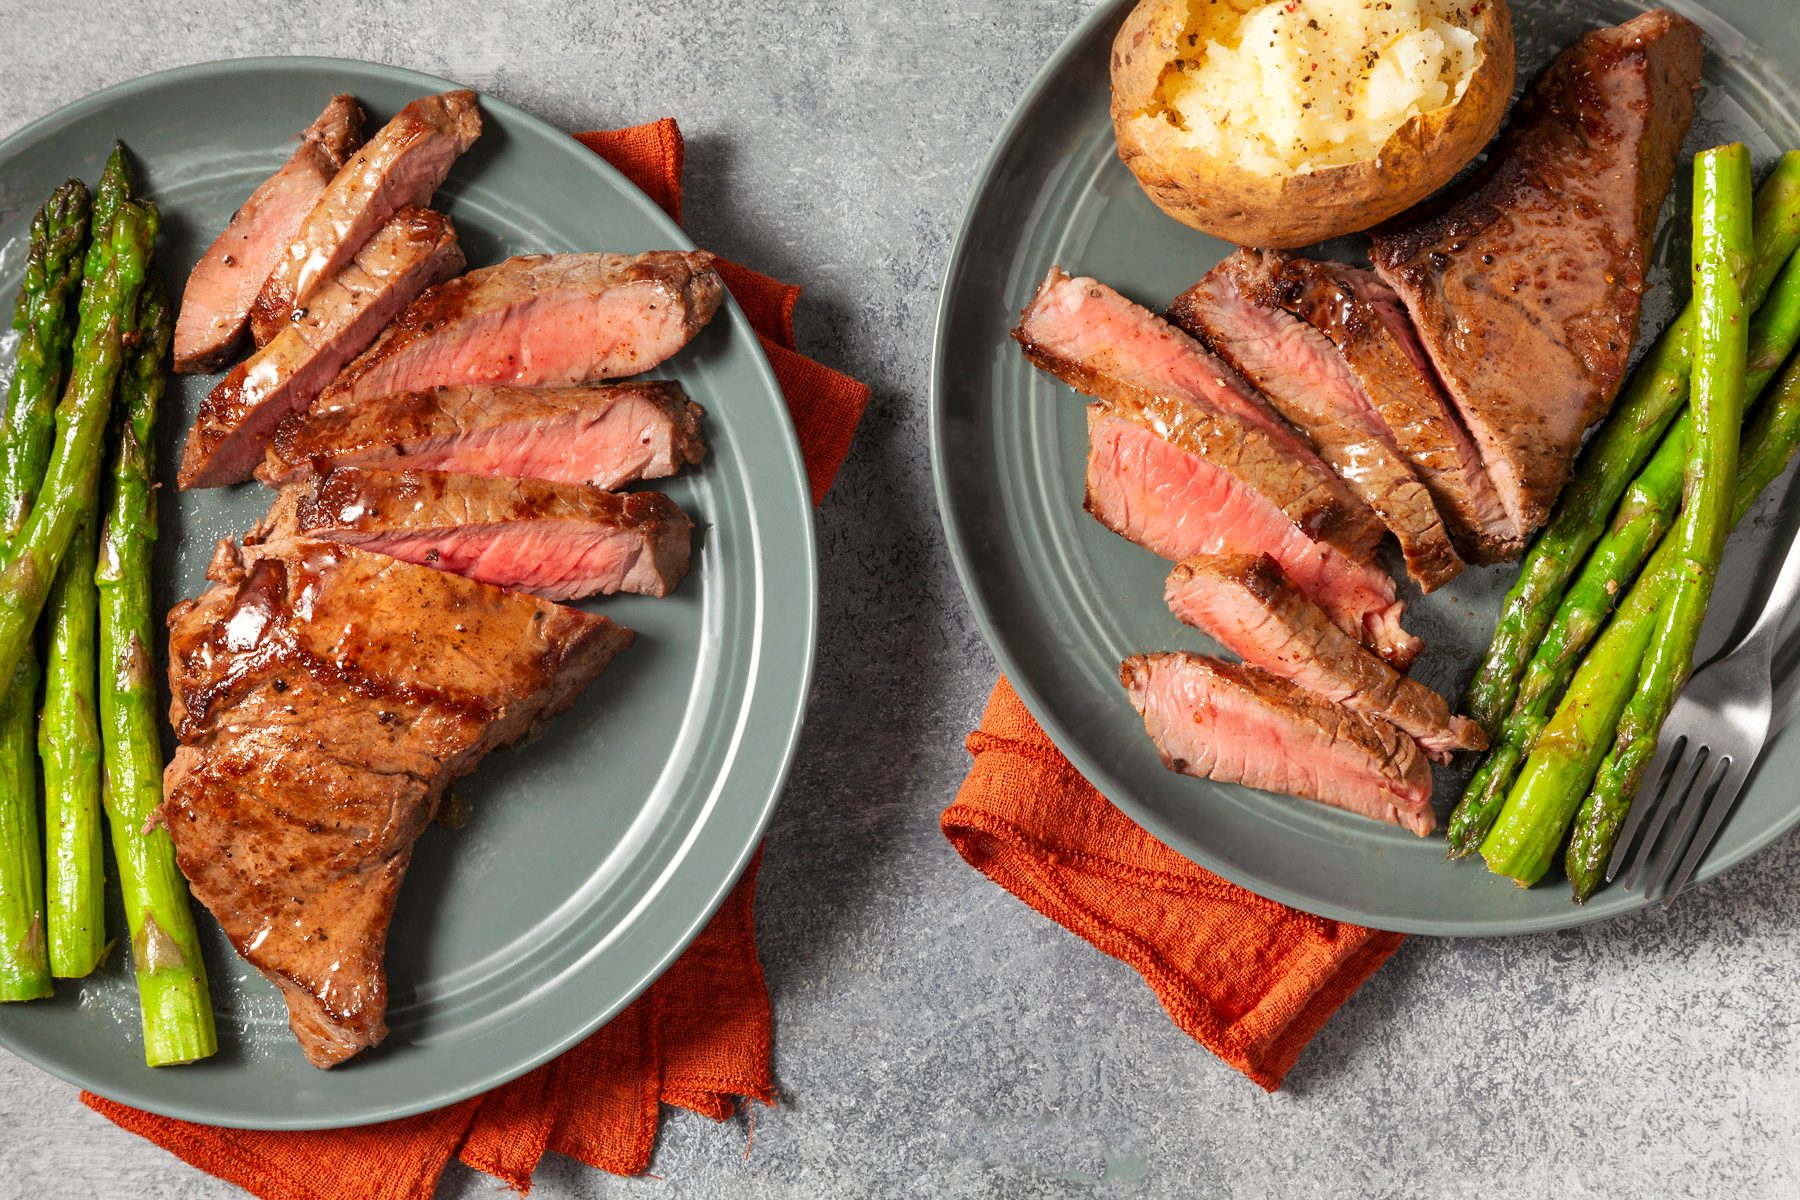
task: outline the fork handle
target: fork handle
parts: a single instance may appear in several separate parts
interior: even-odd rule
[[[1751,629],[1732,652],[1736,652],[1758,642],[1773,642],[1800,596],[1800,535],[1790,544],[1776,579],[1765,602],[1764,608]]]

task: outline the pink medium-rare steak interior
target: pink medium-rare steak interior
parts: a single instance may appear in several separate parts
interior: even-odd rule
[[[1377,566],[1352,559],[1330,543],[1314,540],[1264,499],[1209,462],[1156,435],[1148,426],[1098,404],[1089,408],[1090,445],[1085,506],[1096,519],[1124,537],[1174,562],[1208,553],[1270,554],[1305,593],[1320,605],[1340,628],[1368,645],[1398,669],[1406,669],[1421,646],[1399,623],[1405,606],[1397,600],[1393,580]]]
[[[227,359],[246,327],[254,301],[280,258],[297,237],[303,222],[359,142],[364,112],[352,97],[338,94],[302,135],[300,144],[276,173],[257,187],[194,267],[184,290],[174,334],[174,364],[176,372],[195,373],[215,370]]]
[[[1434,830],[1429,765],[1409,738],[1386,723],[1355,714],[1257,668],[1187,653],[1138,655],[1121,663],[1120,678],[1167,767],[1179,773],[1303,797],[1405,828],[1422,837]]]
[[[331,389],[332,402],[352,405],[395,393],[458,385],[565,386],[633,375],[653,368],[680,351],[713,316],[724,296],[724,285],[706,252],[656,251],[634,256],[597,254],[524,255],[467,274],[430,290],[413,303]]]
[[[443,388],[392,395],[357,404],[319,403],[310,411],[287,418],[278,429],[258,477],[269,483],[281,483],[340,465],[432,470],[585,484],[610,489],[641,480],[663,478],[704,459],[705,447],[699,431],[701,408],[689,400],[678,382],[649,381],[554,389],[526,389],[497,386]]]
[[[371,137],[332,179],[265,280],[251,311],[251,328],[259,347],[273,338],[285,325],[300,318],[313,302],[314,294],[329,282],[395,214],[406,208],[426,206],[456,160],[481,133],[481,118],[473,91],[455,91],[416,99]]]
[[[555,601],[622,592],[663,597],[679,583],[688,569],[693,523],[669,498],[654,492],[620,494],[586,486],[411,470],[397,471],[339,468],[326,475],[289,484],[246,544],[274,543],[291,536],[339,542]]]
[[[1398,673],[1337,627],[1323,610],[1306,597],[1268,554],[1199,556],[1177,564],[1168,578],[1164,596],[1174,615],[1208,635],[1249,663],[1365,716],[1387,720],[1415,739],[1430,758],[1447,762],[1453,751],[1485,749],[1486,739],[1473,721],[1452,714],[1446,701],[1432,690]]]
[[[412,208],[395,215],[328,283],[313,295],[309,309],[221,381],[202,403],[184,446],[178,480],[182,488],[219,486],[247,480],[264,455],[269,438],[282,418],[307,406],[348,360],[372,341],[387,322],[426,287],[461,268],[464,261],[450,220],[431,210]]]

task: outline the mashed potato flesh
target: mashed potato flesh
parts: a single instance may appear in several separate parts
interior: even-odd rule
[[[1160,119],[1175,121],[1195,149],[1262,174],[1281,174],[1368,160],[1410,118],[1445,107],[1460,99],[1480,59],[1479,38],[1469,28],[1468,0],[1191,0],[1183,57],[1164,73]]]

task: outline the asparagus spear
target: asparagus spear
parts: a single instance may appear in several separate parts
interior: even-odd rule
[[[123,356],[123,331],[141,288],[158,225],[155,206],[145,201],[122,204],[106,236],[111,260],[97,279],[93,303],[84,304],[75,346],[71,379],[57,413],[58,439],[39,496],[0,578],[0,677],[10,678],[28,645],[35,624],[95,483],[100,449]]]
[[[59,187],[34,217],[30,249],[13,320],[19,336],[15,373],[10,386],[0,439],[0,559],[5,558],[5,548],[24,524],[50,454],[56,403],[65,377],[67,360],[75,329],[69,303],[82,282],[82,252],[88,236],[89,193],[80,180],[71,180]]]
[[[100,624],[100,700],[107,785],[106,805],[129,929],[142,1013],[146,1061],[151,1067],[189,1062],[214,1054],[218,1043],[190,897],[166,829],[151,826],[162,799],[163,760],[156,709],[151,593],[152,552],[156,535],[153,434],[156,411],[164,391],[173,320],[161,288],[153,281],[142,293],[135,330],[138,342],[120,385],[124,418],[111,469],[97,575]]]
[[[1691,302],[1661,335],[1614,406],[1612,414],[1586,448],[1551,519],[1526,553],[1517,579],[1505,598],[1491,645],[1469,689],[1466,706],[1472,716],[1492,737],[1512,706],[1520,673],[1549,623],[1569,579],[1602,531],[1629,481],[1642,466],[1688,395],[1696,307]],[[1757,193],[1754,214],[1754,247],[1739,278],[1749,310],[1758,309],[1777,272],[1800,244],[1800,152],[1789,152]]]
[[[96,553],[92,508],[81,521],[46,606],[49,631],[44,705],[38,728],[38,751],[43,765],[49,952],[52,974],[65,979],[86,976],[98,965],[105,952],[103,851],[100,826],[101,750],[95,713],[97,596],[94,581]]]
[[[1669,557],[1658,554],[1581,664],[1555,713],[1540,734],[1480,851],[1492,871],[1528,884],[1540,878],[1562,840],[1567,825],[1601,761],[1638,678],[1638,666],[1654,632],[1662,594],[1670,583]]]
[[[1685,411],[1670,427],[1653,456],[1628,489],[1606,535],[1595,545],[1532,655],[1519,684],[1517,700],[1447,825],[1450,857],[1463,857],[1477,850],[1506,799],[1518,771],[1593,637],[1650,552],[1660,543],[1673,521],[1680,497],[1692,424],[1691,414]],[[1751,326],[1746,397],[1758,398],[1800,339],[1800,256],[1797,252],[1782,269]]]
[[[1597,743],[1612,745],[1592,785],[1596,806],[1628,802],[1655,751],[1656,735],[1687,675],[1724,543],[1731,528],[1748,351],[1745,299],[1739,266],[1751,253],[1751,177],[1749,153],[1740,143],[1702,152],[1695,160],[1693,264],[1696,320],[1693,344],[1693,428],[1684,475],[1683,503],[1669,562],[1645,580],[1656,588],[1651,636],[1642,650],[1626,659],[1598,665],[1608,679],[1636,678],[1636,693],[1618,710],[1616,729],[1593,721],[1596,715],[1611,712],[1615,704],[1594,704],[1586,719]],[[1575,788],[1515,812],[1516,792],[1481,850],[1491,868],[1528,886],[1541,878],[1579,805],[1587,780]]]
[[[1751,251],[1751,169],[1748,149],[1739,143],[1700,153],[1695,162],[1694,251],[1696,320],[1691,412],[1694,424],[1677,529],[1679,572],[1674,592],[1665,599],[1649,659],[1644,663],[1639,689],[1622,715],[1612,751],[1601,766],[1589,800],[1596,814],[1627,808],[1655,752],[1659,731],[1692,670],[1693,656],[1732,523],[1748,359],[1745,298],[1734,268]]]
[[[86,239],[89,201],[85,185],[73,180],[59,187],[34,216],[26,265],[12,323],[18,336],[15,370],[0,417],[0,563],[28,510],[52,438],[55,400],[60,391],[73,328],[69,300],[80,280],[79,258]],[[7,674],[9,685],[0,703],[0,1001],[42,998],[51,993],[35,763],[32,753],[32,731],[40,674],[36,657],[27,653]]]

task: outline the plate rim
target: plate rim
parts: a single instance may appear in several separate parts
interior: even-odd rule
[[[369,1104],[344,1116],[302,1116],[249,1119],[162,1099],[153,1088],[132,1086],[99,1089],[16,1036],[0,1021],[0,1047],[36,1067],[103,1098],[162,1116],[227,1128],[275,1131],[315,1130],[364,1126],[438,1110],[500,1087],[573,1048],[630,1005],[667,971],[712,919],[740,880],[764,839],[792,771],[815,680],[819,621],[819,569],[815,512],[808,475],[790,410],[769,358],[741,306],[727,288],[723,306],[765,390],[779,402],[781,443],[787,454],[777,463],[788,498],[798,501],[797,531],[806,568],[799,578],[785,577],[783,608],[805,613],[793,711],[781,727],[776,767],[759,799],[749,838],[733,851],[729,872],[709,891],[697,914],[684,925],[676,942],[630,982],[616,1001],[592,1010],[574,1028],[508,1066],[447,1086],[425,1087],[426,1094],[392,1105]],[[584,163],[618,198],[649,219],[675,250],[699,249],[678,224],[617,168],[557,125],[486,91],[424,71],[367,60],[323,55],[264,55],[193,62],[120,80],[42,115],[0,140],[0,169],[26,146],[142,90],[165,84],[272,68],[322,72],[352,70],[431,91],[466,89],[476,92],[483,110],[504,116],[568,144],[572,162]],[[752,675],[744,706],[750,706],[760,665]],[[180,1068],[148,1068],[147,1082],[157,1079],[159,1070]]]
[[[991,188],[1002,157],[1011,149],[1028,117],[1070,61],[1087,50],[1087,43],[1107,26],[1118,24],[1139,0],[1109,0],[1089,11],[1033,76],[997,132],[973,179],[944,271],[935,312],[929,380],[928,439],[938,514],[956,576],[986,644],[1034,720],[1083,777],[1142,828],[1184,857],[1255,894],[1314,915],[1393,932],[1449,937],[1516,936],[1569,929],[1639,912],[1651,905],[1641,894],[1611,887],[1588,904],[1522,918],[1498,917],[1491,921],[1441,920],[1424,915],[1370,913],[1240,871],[1192,837],[1164,821],[1119,778],[1088,753],[1080,738],[1054,715],[1054,708],[1032,680],[1024,647],[1016,646],[986,599],[970,538],[965,536],[950,463],[947,418],[946,360],[953,334],[951,316],[975,238],[977,212]],[[1706,882],[1758,853],[1800,823],[1800,805],[1788,817],[1726,852],[1715,846],[1696,871],[1694,883]],[[1466,864],[1445,865],[1446,872],[1463,868]]]

